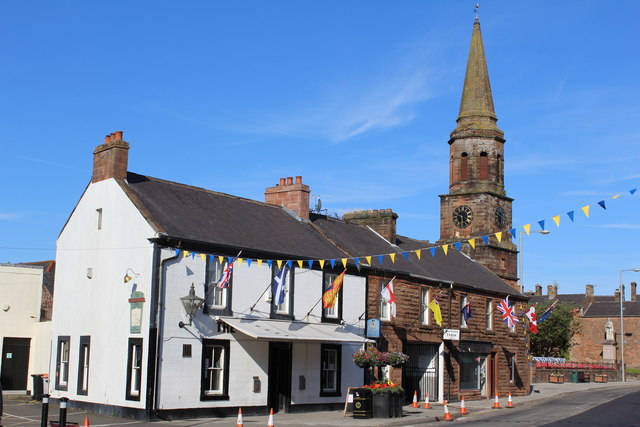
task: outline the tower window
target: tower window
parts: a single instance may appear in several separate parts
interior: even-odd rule
[[[502,162],[503,160],[501,155],[497,155],[497,181],[500,183],[504,182],[503,181]]]
[[[479,162],[479,179],[488,179],[489,174],[488,167],[488,157],[486,152],[481,152]]]
[[[460,169],[460,181],[465,181],[469,179],[468,168],[468,155],[465,151],[461,154]]]

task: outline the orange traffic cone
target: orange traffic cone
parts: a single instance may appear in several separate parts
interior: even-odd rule
[[[273,409],[270,409],[270,415],[269,415],[267,427],[274,427]]]
[[[84,422],[83,426],[85,427],[89,427],[90,425],[89,419],[88,416],[85,416]]]
[[[425,400],[423,408],[426,409],[431,409],[429,401],[429,393],[426,393]]]
[[[509,393],[508,398],[507,408],[514,408],[514,403],[513,405],[511,393]]]
[[[468,413],[466,409],[464,396],[462,396],[461,399],[460,410],[460,414],[463,415],[467,415]]]
[[[444,415],[443,420],[446,421],[453,421],[453,419],[449,411],[446,400],[443,401],[444,411]]]
[[[236,427],[242,427],[244,426],[243,421],[242,413],[241,408],[240,409],[239,407],[237,420]]]
[[[501,409],[501,406],[500,406],[498,394],[496,393],[493,406],[492,405],[492,409]]]
[[[411,407],[416,408],[418,408],[417,391],[414,391],[414,394],[412,403]]]

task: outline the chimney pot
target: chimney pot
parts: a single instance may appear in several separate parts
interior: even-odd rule
[[[636,301],[636,291],[637,283],[635,282],[630,282],[630,301]]]
[[[620,300],[620,290],[618,289],[616,289],[614,293],[614,298],[616,302],[619,302]]]
[[[280,178],[279,186],[280,184],[280,186],[284,186],[286,182],[286,178]]]
[[[94,149],[93,164],[92,183],[96,183],[110,178],[121,179],[126,179],[127,175],[129,145],[126,141],[122,140],[122,131],[118,131],[105,136],[105,142]],[[120,139],[116,140],[116,134],[120,135]]]
[[[537,296],[541,296],[542,294],[542,286],[538,284],[536,284],[535,287],[535,295]]]
[[[110,140],[110,136],[108,133],[105,137],[105,141],[104,142],[105,144],[109,142]]]
[[[302,182],[302,176],[296,176],[296,184],[301,184]]]
[[[116,131],[115,134],[115,139],[118,140],[123,140],[123,131]]]
[[[110,133],[110,141],[114,141],[115,139],[115,132],[111,132],[113,133]]]
[[[309,219],[309,198],[310,190],[309,186],[302,184],[301,177],[296,177],[296,181],[301,180],[293,187],[293,177],[280,178],[279,185],[265,189],[265,203],[281,206],[296,212],[299,218]]]
[[[291,177],[287,177],[287,185],[292,185],[293,183],[293,178]]]

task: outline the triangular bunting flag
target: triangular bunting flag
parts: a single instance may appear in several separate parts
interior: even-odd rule
[[[560,227],[560,215],[559,215],[552,217],[553,220],[557,227]]]
[[[481,237],[484,242],[486,246],[489,246],[489,237],[487,236],[483,236]]]
[[[180,249],[176,249],[175,251],[176,255],[176,257],[179,257],[181,251]]]
[[[292,267],[292,260],[290,260],[286,262],[287,265],[290,270]]]
[[[436,249],[437,248],[434,247],[430,248],[430,250],[432,257],[435,257],[436,253]]]
[[[370,265],[371,265],[371,256],[366,256],[365,259],[367,260],[367,264]]]
[[[193,260],[194,259],[196,254],[195,252],[191,252],[191,256]]]
[[[635,188],[630,190],[629,189],[629,193],[632,195],[636,193],[635,192],[638,190]]]
[[[456,242],[455,245],[456,248],[459,252],[461,249],[461,244],[460,242]]]
[[[299,268],[303,268],[303,260],[297,260],[297,265],[298,263]]]
[[[616,199],[621,196],[619,194],[615,194],[617,195],[612,196],[612,199]]]
[[[394,262],[395,264],[395,258],[396,254],[394,253],[390,253],[389,256],[393,264]]]
[[[206,259],[206,254],[200,254],[201,260],[204,262]]]
[[[267,264],[269,268],[272,268],[272,265],[273,261],[271,260],[267,260]]]
[[[189,256],[189,251],[185,250],[183,252],[183,257],[185,258]]]
[[[218,256],[218,260],[219,264],[222,264],[224,259],[224,257],[222,256]]]
[[[243,259],[241,258],[237,258],[238,265],[242,265],[242,263]]]
[[[313,260],[308,260],[307,262],[310,270],[311,269],[313,268]]]
[[[573,210],[566,213],[572,222],[574,222],[574,211]]]
[[[283,268],[282,267],[283,260],[276,260],[278,268],[279,269]]]
[[[407,261],[409,260],[409,253],[405,251],[405,252],[402,253],[402,254]]]
[[[523,228],[527,235],[530,235],[530,226],[531,228],[530,224],[527,224],[523,226]]]
[[[502,236],[502,232],[496,232],[495,235],[499,243],[500,241],[501,243]]]
[[[602,208],[606,210],[605,202],[606,201],[602,200],[598,202],[598,205],[602,207]]]
[[[324,263],[325,265],[326,260],[319,260],[319,264],[320,264],[322,270],[324,267]]]
[[[468,241],[472,248],[475,249],[476,245],[475,243],[475,239],[471,238],[473,239],[468,239]]]
[[[341,260],[344,268],[346,268],[347,260],[347,258],[344,258]]]
[[[331,259],[329,260],[332,270],[335,266],[335,264],[336,260],[335,259]]]
[[[247,266],[250,267],[251,267],[252,261],[254,260],[250,259],[247,259]]]
[[[261,267],[263,260],[261,259],[257,259],[258,268],[259,267]]]
[[[444,245],[443,247],[442,245],[442,248],[446,256],[448,253],[448,245]]]
[[[587,205],[581,208],[581,209],[587,218],[588,216],[589,218],[589,205]]]
[[[511,235],[512,239],[515,239],[516,237],[516,228],[511,228],[509,231],[509,232]]]
[[[538,221],[539,226],[540,224],[541,230],[545,230],[545,220],[542,220]]]
[[[383,263],[383,255],[378,255],[377,257],[380,265],[384,264]]]
[[[415,251],[416,255],[419,260],[421,259],[421,251],[420,249]]]
[[[227,261],[229,265],[230,264],[233,262],[233,258],[231,257],[227,257]]]
[[[357,257],[353,259],[357,269],[358,267],[359,269],[359,257],[358,259]]]

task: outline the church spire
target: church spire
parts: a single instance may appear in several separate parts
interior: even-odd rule
[[[465,77],[459,114],[457,120],[457,129],[453,132],[473,129],[478,130],[498,130],[496,123],[498,118],[495,113],[489,77],[483,44],[479,21],[476,16],[474,24]]]

